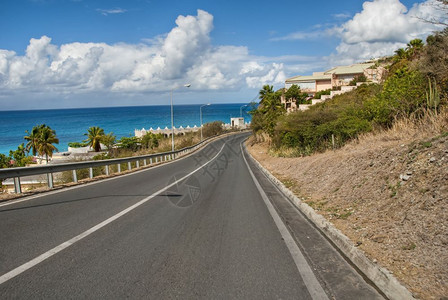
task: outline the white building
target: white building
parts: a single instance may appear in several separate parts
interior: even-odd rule
[[[246,127],[246,123],[245,125],[244,119],[243,117],[240,117],[236,118],[231,118],[231,124],[230,124],[232,128],[243,129],[247,128]]]

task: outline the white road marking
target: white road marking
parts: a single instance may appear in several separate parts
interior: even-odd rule
[[[65,249],[93,233],[109,224],[122,216],[135,209],[160,194],[167,190],[179,182],[184,180],[198,171],[210,163],[218,157],[223,150],[226,144],[224,143],[222,147],[215,157],[210,160],[193,171],[153,194],[145,198],[124,210],[118,213],[102,222],[78,235],[46,252],[24,264],[6,273],[0,277],[0,285],[15,277]]]
[[[306,260],[303,254],[289,231],[283,222],[256,178],[249,165],[245,157],[242,142],[240,145],[243,158],[250,174],[275,223],[285,243],[308,290],[312,298],[318,300],[328,300],[328,297]]]

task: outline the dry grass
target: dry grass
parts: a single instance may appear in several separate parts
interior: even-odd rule
[[[395,140],[407,141],[417,139],[423,139],[432,136],[438,135],[448,131],[448,109],[445,108],[437,114],[431,111],[427,111],[421,118],[414,117],[397,120],[393,125],[391,129],[385,130],[380,130],[362,135],[358,139],[355,143],[362,143],[382,141]]]
[[[266,143],[258,143],[248,147],[251,152],[264,166],[281,179],[286,181],[292,190],[319,213],[330,221],[364,251],[369,257],[388,269],[418,297],[424,299],[441,299],[448,296],[448,271],[446,267],[448,263],[448,162],[448,111],[444,110],[438,114],[428,113],[424,117],[397,121],[390,130],[366,134],[340,149],[303,157],[290,158],[272,157],[268,152]],[[403,175],[408,176],[406,180],[402,179]]]

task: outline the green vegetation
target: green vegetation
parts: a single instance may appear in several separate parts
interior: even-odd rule
[[[99,152],[101,149],[101,141],[105,134],[103,129],[99,127],[95,126],[94,127],[90,127],[85,135],[87,136],[87,138],[84,142],[89,146],[96,152]]]
[[[279,117],[285,113],[285,109],[281,102],[281,97],[283,93],[283,90],[281,90],[274,92],[272,86],[265,85],[259,94],[260,103],[257,109],[250,112],[252,115],[252,119],[251,126],[255,133],[261,131],[265,132],[271,136],[273,136],[275,131],[275,127],[277,123]]]
[[[320,91],[315,93],[314,98],[315,99],[321,99],[321,96],[324,95],[330,95],[331,93],[331,89],[327,89],[327,90]]]
[[[52,157],[54,151],[57,151],[57,148],[52,144],[58,144],[59,140],[56,136],[56,132],[48,126],[44,124],[34,126],[31,132],[25,131],[28,135],[23,138],[28,142],[25,149],[28,153],[31,149],[33,155],[39,154],[41,156],[45,156],[48,163],[49,157]]]
[[[80,148],[88,146],[88,143],[80,142],[72,142],[68,143],[68,146],[72,148]]]
[[[59,140],[56,136],[56,132],[48,126],[44,124],[40,124],[33,127],[31,131],[25,131],[27,135],[23,137],[27,142],[26,146],[24,143],[20,144],[16,150],[10,150],[9,155],[0,154],[0,168],[21,167],[34,163],[33,157],[29,155],[31,151],[33,156],[40,155],[38,156],[45,157],[47,162],[49,159],[57,149],[54,145],[59,143]]]
[[[223,133],[224,131],[223,127],[224,123],[220,121],[215,121],[213,122],[207,123],[203,125],[203,137],[206,138],[218,135]]]
[[[296,85],[292,85],[284,94],[284,95],[286,99],[290,99],[297,104],[309,104],[312,103],[308,100],[309,96],[307,93],[301,91],[300,87],[299,87]]]
[[[448,29],[428,37],[426,44],[417,39],[410,41],[406,48],[397,50],[393,57],[382,59],[381,64],[386,67],[388,72],[382,84],[363,84],[353,91],[333,97],[331,100],[311,106],[308,110],[294,112],[287,114],[280,101],[280,96],[295,98],[283,89],[274,92],[272,87],[264,86],[259,95],[261,100],[258,109],[253,110],[252,129],[257,136],[264,133],[270,138],[272,151],[277,155],[301,156],[340,147],[362,134],[373,130],[390,128],[396,120],[407,118],[418,119],[430,114],[437,114],[442,106],[446,105],[448,96]],[[352,84],[366,81],[365,76],[359,76],[353,80]],[[291,94],[297,94],[298,88],[293,85]],[[318,96],[329,93],[329,90],[320,92]]]
[[[37,151],[41,156],[45,156],[47,162],[48,164],[49,158],[50,157],[52,157],[54,151],[58,151],[56,147],[52,144],[58,144],[59,140],[56,136],[56,132],[53,130],[48,126],[45,126],[41,127],[39,136],[38,140]]]
[[[10,150],[9,155],[9,163],[11,167],[22,167],[32,163],[33,162],[32,157],[28,156],[26,150],[23,143],[22,144],[18,146],[17,150]]]
[[[150,132],[147,132],[141,139],[141,146],[147,149],[153,149],[158,147],[159,146],[159,142],[163,137],[163,135],[161,134],[154,134]]]
[[[359,83],[367,82],[367,77],[364,74],[357,76],[352,80],[350,81],[349,86],[356,86],[358,82]]]

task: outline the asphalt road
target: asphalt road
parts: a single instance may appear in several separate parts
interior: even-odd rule
[[[301,215],[254,165],[243,151],[241,144],[247,133],[215,141],[194,154],[171,163],[88,185],[55,192],[12,204],[0,204],[0,299],[121,299],[125,298],[170,299],[382,299],[381,295],[354,270],[317,230]]]

